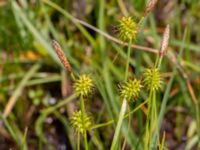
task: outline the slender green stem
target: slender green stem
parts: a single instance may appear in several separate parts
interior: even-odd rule
[[[80,97],[81,103],[81,107],[82,121],[83,121],[86,114],[84,100],[83,96]],[[88,146],[87,137],[87,131],[85,130],[83,134],[85,147],[85,150],[88,150]],[[83,128],[85,128],[84,125],[84,121],[83,124]]]
[[[28,128],[26,126],[25,130],[22,141],[21,148],[23,150],[27,150],[27,143],[26,139],[27,141],[27,136]]]
[[[149,95],[147,100],[148,100],[147,106],[148,108],[147,116],[146,125],[146,130],[144,142],[144,150],[148,150],[150,138],[151,134],[150,136],[151,125],[150,120],[151,122],[151,117],[152,107],[151,109],[152,101],[152,90],[150,90]]]
[[[162,61],[162,57],[161,57],[158,62],[158,68],[160,68]]]
[[[87,131],[85,129],[84,136],[83,134],[84,138],[85,150],[88,150],[88,146],[87,135]]]
[[[151,121],[152,127],[152,131],[150,137],[151,137],[150,141],[151,141],[150,145],[152,145],[152,149],[155,149],[157,146],[157,140],[154,140],[156,139],[152,137],[154,136],[159,137],[158,126],[157,122],[158,122],[157,108],[156,99],[156,91],[153,91],[152,100],[153,101],[152,106],[152,117]],[[159,139],[158,137],[157,139]]]
[[[157,121],[158,123],[158,114],[156,113],[158,113],[157,109],[157,105],[156,92],[155,94],[154,103],[155,109],[155,113],[156,123],[155,127],[156,125],[156,129],[155,130],[158,138],[159,140],[159,135],[158,126]]]
[[[164,57],[160,57],[158,53],[157,55],[155,65],[154,67],[156,68],[160,68],[163,58]]]
[[[90,129],[95,129],[103,127],[110,125],[114,123],[114,120],[110,120],[110,121],[103,123],[95,125]]]
[[[83,118],[86,112],[85,111],[85,106],[83,96],[81,96],[81,108],[82,116]]]
[[[126,66],[125,77],[125,83],[127,81],[128,77],[128,72],[130,60],[131,46],[131,42],[130,40],[128,47],[127,60]]]
[[[123,100],[120,112],[119,117],[116,128],[113,140],[111,146],[111,150],[116,150],[117,141],[119,137],[120,131],[122,124],[122,120],[123,122],[124,115],[126,111],[127,103],[126,99],[123,99]]]
[[[80,150],[80,133],[78,133],[77,138],[77,150]]]
[[[153,133],[154,123],[153,125],[154,117],[154,108],[153,104],[153,100],[152,96],[150,102],[151,100],[151,104],[150,108],[151,106],[150,111],[150,116],[149,125],[150,127],[148,132],[149,132],[148,148],[150,150],[151,150],[152,137]]]

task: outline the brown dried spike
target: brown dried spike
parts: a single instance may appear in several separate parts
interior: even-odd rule
[[[54,48],[54,49],[56,52],[60,60],[69,73],[73,72],[71,70],[71,64],[70,66],[69,62],[65,56],[64,52],[63,52],[61,47],[57,41],[53,40],[52,39],[52,44]]]
[[[163,57],[166,52],[168,46],[170,33],[170,29],[169,25],[167,25],[164,31],[163,36],[160,47],[159,52],[159,56],[162,57]]]
[[[144,15],[145,17],[151,10],[152,12],[152,10],[156,4],[158,0],[150,0],[150,1],[147,6],[145,10]]]

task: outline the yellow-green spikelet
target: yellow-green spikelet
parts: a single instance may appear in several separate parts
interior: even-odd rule
[[[159,70],[157,69],[159,68],[149,68],[151,69],[146,69],[144,72],[144,85],[148,91],[149,90],[156,91],[160,89],[161,87],[162,81]]]
[[[124,97],[129,103],[132,99],[134,100],[139,96],[141,88],[142,88],[141,82],[139,80],[135,79],[134,80],[130,80],[128,81],[124,84],[120,86],[120,95],[123,99]]]
[[[86,131],[90,129],[92,125],[91,117],[87,116],[86,114],[82,114],[82,113],[81,111],[78,111],[74,112],[71,119],[70,118],[70,122],[72,126],[75,130],[77,132],[82,134]]]
[[[132,41],[136,39],[137,32],[137,28],[138,28],[136,23],[135,22],[132,17],[122,17],[122,18],[119,22],[119,38],[123,40],[124,41]]]
[[[92,92],[94,85],[93,86],[93,81],[89,75],[83,74],[84,75],[80,75],[76,81],[75,79],[74,90],[74,91],[77,95],[82,96],[87,96]]]

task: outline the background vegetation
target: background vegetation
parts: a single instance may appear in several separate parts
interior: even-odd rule
[[[72,81],[60,62],[52,47],[51,40],[56,39],[62,47],[75,75],[82,73],[90,74],[95,82],[95,89],[86,102],[86,109],[92,117],[95,124],[103,123],[118,118],[121,102],[119,95],[118,84],[123,82],[127,57],[127,47],[113,41],[113,37],[117,38],[117,26],[121,17],[127,14],[133,17],[137,23],[143,15],[148,0],[56,0],[52,1],[46,0],[41,1],[35,0],[0,0],[0,6],[0,114],[1,118],[0,127],[0,149],[5,150],[10,148],[15,149],[75,149],[77,136],[69,122],[73,112],[78,109],[79,100],[73,97]],[[200,40],[200,0],[158,0],[154,10],[144,19],[134,44],[141,46],[131,49],[131,57],[129,71],[130,76],[140,78],[144,68],[153,67],[166,24],[170,24],[170,40],[167,54],[164,59],[160,70],[164,79],[161,91],[157,94],[158,115],[163,115],[160,133],[161,137],[165,134],[165,148],[172,150],[197,150],[198,144],[199,123],[200,79],[200,50],[199,46]],[[146,99],[147,93],[143,90],[136,102],[131,103],[130,109],[139,108],[132,115],[131,126],[127,135],[128,119],[124,119],[120,137],[118,144],[123,143],[124,137],[128,137],[126,149],[142,149],[142,139],[145,131],[146,105],[140,106]],[[89,149],[110,149],[116,123],[103,127],[91,130],[88,134]]]

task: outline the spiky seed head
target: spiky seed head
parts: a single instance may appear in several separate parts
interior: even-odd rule
[[[74,89],[74,91],[77,95],[82,96],[84,97],[89,95],[93,90],[94,87],[93,82],[93,81],[89,75],[83,74],[81,76],[80,74],[77,80],[75,80]]]
[[[92,121],[91,117],[88,116],[84,113],[83,115],[81,111],[77,111],[75,112],[74,112],[71,119],[70,118],[70,122],[72,126],[75,130],[76,132],[82,134],[86,131],[90,129],[92,125]]]
[[[135,22],[132,17],[126,17],[124,16],[119,22],[119,38],[120,38],[124,41],[132,41],[136,39],[137,29],[138,28],[136,23]]]
[[[140,91],[142,87],[140,80],[134,79],[132,80],[130,80],[125,83],[126,84],[120,85],[120,95],[123,99],[124,97],[129,103],[132,99],[135,100],[139,95]]]
[[[147,90],[151,91],[150,90],[154,91],[158,91],[161,87],[162,81],[159,70],[157,69],[159,68],[149,68],[151,69],[146,69],[144,72],[144,85],[147,89]]]

